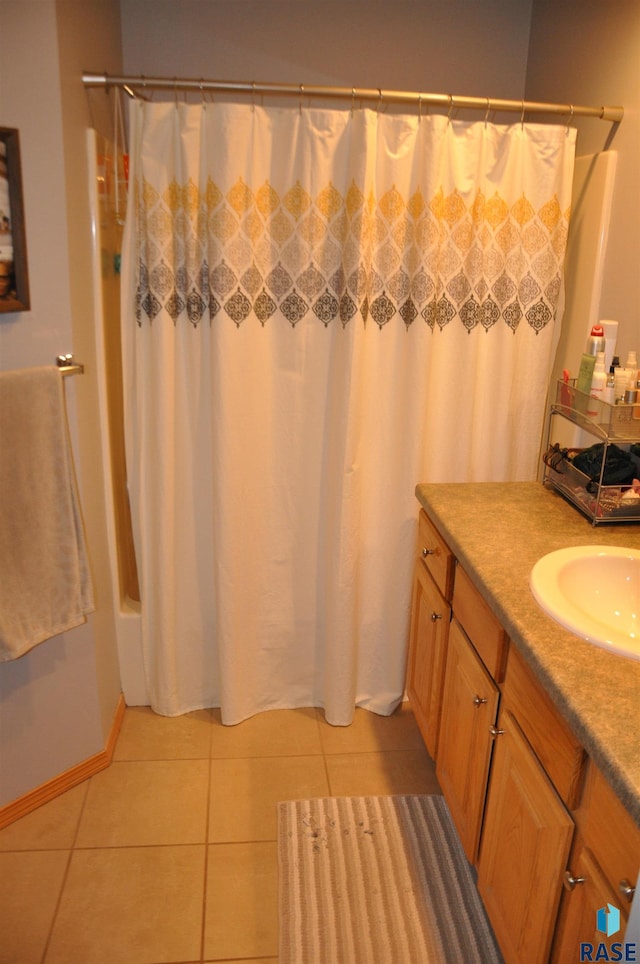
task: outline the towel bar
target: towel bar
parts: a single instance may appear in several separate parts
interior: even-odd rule
[[[72,354],[57,355],[56,364],[60,370],[62,375],[65,376],[85,373],[84,372],[84,365],[74,361]]]

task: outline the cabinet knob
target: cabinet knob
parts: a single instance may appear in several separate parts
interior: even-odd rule
[[[492,724],[489,728],[489,731],[492,738],[494,738],[505,733],[504,729],[500,729],[496,727]]]
[[[443,618],[441,613],[440,615],[434,611],[431,615],[431,621],[434,622]]]
[[[476,708],[480,707],[482,705],[487,703],[487,698],[482,698],[478,695],[476,695],[473,700],[473,703]]]
[[[425,558],[429,556],[434,554],[435,550],[433,549],[428,549],[427,547],[423,547],[422,550],[422,556]]]
[[[568,891],[572,891],[576,885],[581,884],[585,882],[586,878],[578,876],[576,877],[573,876],[570,870],[564,871],[563,880],[563,884],[564,888]]]
[[[635,887],[631,884],[629,880],[625,878],[620,881],[618,886],[619,892],[630,904],[633,899],[635,891]]]

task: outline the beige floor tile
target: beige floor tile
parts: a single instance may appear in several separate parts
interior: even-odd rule
[[[83,805],[89,784],[85,782],[69,790],[13,823],[0,831],[0,851],[26,850],[72,849]]]
[[[69,858],[69,852],[60,850],[13,853],[0,853],[0,964],[38,964],[42,959]]]
[[[322,719],[319,725],[320,736],[324,752],[328,754],[356,752],[371,752],[386,750],[413,749],[421,748],[423,744],[415,719],[408,703],[403,703],[390,717],[384,717],[361,708],[356,708],[353,723],[347,727],[332,726]]]
[[[435,765],[428,755],[425,749],[420,750],[404,750],[375,753],[357,753],[327,756],[326,761],[330,788],[332,796],[400,794],[428,794],[441,792],[435,775]]]
[[[87,799],[81,819],[76,843],[77,847],[96,847],[204,843],[206,838],[206,825],[209,773],[209,760],[118,762],[91,778]]]
[[[131,707],[126,710],[114,754],[114,760],[156,760],[208,758],[213,715],[212,710],[202,710],[175,717],[163,717],[153,712],[150,707]]]
[[[209,842],[268,840],[276,840],[276,805],[279,801],[312,797],[327,796],[329,792],[324,761],[321,756],[254,758],[212,761],[210,803]]]
[[[200,960],[200,954],[205,846],[178,846],[174,847],[139,847],[76,851],[73,855],[45,964],[161,964],[167,962]]]
[[[277,956],[277,855],[276,844],[271,842],[217,844],[209,846],[205,919],[205,936],[204,959],[211,960],[272,956]]]
[[[266,711],[234,726],[226,726],[221,723],[219,710],[213,710],[215,720],[212,730],[211,756],[215,758],[309,755],[320,754],[322,750],[318,729],[319,712],[314,708],[300,708],[302,709]]]

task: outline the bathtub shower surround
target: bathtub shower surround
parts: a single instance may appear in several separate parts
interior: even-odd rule
[[[414,524],[414,480],[439,481],[535,479],[548,376],[558,333],[576,132],[564,125],[501,125],[377,112],[209,103],[199,105],[133,102],[131,108],[129,201],[122,260],[122,308],[128,477],[141,585],[143,650],[151,705],[165,716],[219,704],[224,723],[236,723],[263,709],[323,705],[329,723],[347,725],[357,704],[387,715],[403,696]]]

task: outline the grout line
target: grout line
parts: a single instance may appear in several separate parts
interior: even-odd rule
[[[68,878],[72,859],[75,851],[81,822],[86,806],[89,790],[93,777],[86,781],[86,786],[83,800],[79,812],[78,817],[65,868],[54,910],[44,946],[41,959],[41,964],[45,962],[48,952]]]
[[[318,717],[317,723],[318,725],[318,736],[322,752],[323,762],[327,787],[329,796],[334,796],[331,784],[327,759],[328,754],[325,749],[324,743],[322,739],[320,721]]]
[[[205,828],[204,855],[203,886],[200,943],[200,961],[203,962],[205,958],[205,938],[207,915],[207,887],[208,873],[209,851],[209,832],[211,801],[212,770],[213,762],[210,756],[209,760]]]

